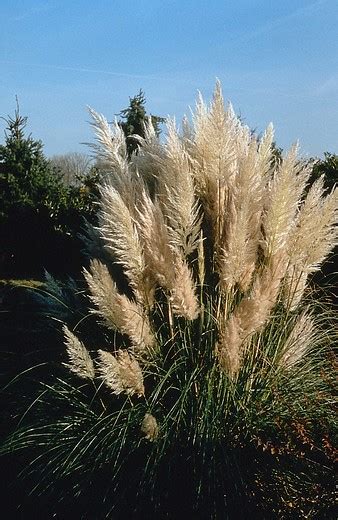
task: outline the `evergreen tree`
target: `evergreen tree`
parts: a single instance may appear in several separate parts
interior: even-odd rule
[[[1,257],[3,263],[7,263],[10,274],[27,273],[33,270],[37,263],[38,253],[44,259],[46,255],[51,236],[57,232],[58,226],[58,216],[63,207],[67,204],[67,190],[63,185],[60,176],[53,170],[43,152],[43,147],[41,141],[33,139],[31,135],[25,137],[25,129],[27,122],[27,118],[20,115],[19,106],[17,106],[14,116],[6,119],[5,143],[0,148],[0,238],[2,249]]]
[[[338,155],[327,152],[325,152],[322,160],[317,161],[314,165],[311,178],[311,184],[323,176],[324,188],[328,194],[330,192],[338,185]],[[330,289],[329,293],[331,299],[334,304],[338,305],[338,244],[337,244],[331,255],[323,265],[321,271],[316,275],[315,280],[320,286],[328,286]]]
[[[5,144],[0,146],[0,169],[1,205],[0,222],[4,223],[13,211],[30,209],[38,213],[43,213],[50,218],[55,218],[62,200],[66,194],[63,188],[60,176],[53,170],[43,152],[43,146],[41,141],[35,140],[30,136],[26,137],[24,132],[27,122],[27,117],[20,116],[18,106],[13,117],[8,116],[6,120],[7,126],[5,133]]]
[[[338,185],[338,155],[327,152],[324,152],[324,160],[320,160],[314,165],[312,177],[313,182],[321,176],[324,175],[324,184],[326,189],[330,190],[336,185]]]
[[[149,119],[150,119],[154,127],[156,134],[160,135],[160,124],[166,120],[162,117],[151,115],[147,115],[145,105],[146,101],[144,92],[140,89],[139,93],[135,96],[129,99],[129,107],[122,110],[118,115],[124,120],[119,123],[126,137],[127,147],[129,158],[137,149],[138,145],[137,140],[133,136],[134,134],[145,138],[145,125]]]

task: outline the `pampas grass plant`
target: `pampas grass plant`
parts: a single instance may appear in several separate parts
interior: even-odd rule
[[[260,140],[236,117],[231,106],[225,107],[219,82],[209,106],[199,96],[191,124],[185,119],[180,133],[174,121],[168,121],[166,141],[159,141],[149,121],[138,151],[128,160],[124,136],[118,124],[109,125],[104,117],[91,110],[96,138],[94,149],[104,173],[98,228],[92,231],[93,251],[102,243],[103,251],[84,272],[87,288],[89,312],[77,326],[64,325],[65,362],[50,382],[41,382],[41,388],[16,431],[6,440],[3,450],[28,453],[25,471],[35,481],[35,490],[69,504],[77,499],[72,518],[151,518],[243,518],[257,514],[280,518],[284,515],[310,515],[317,507],[303,500],[305,493],[319,485],[315,475],[322,475],[330,465],[331,447],[329,434],[332,423],[332,370],[329,355],[337,335],[334,314],[320,307],[308,283],[310,275],[317,270],[337,242],[338,190],[324,194],[322,178],[308,189],[311,165],[299,159],[295,145],[277,165],[273,158],[273,129],[270,125]],[[87,489],[95,489],[95,508],[87,499]],[[95,324],[96,334],[84,332],[84,324]],[[269,488],[271,480],[277,488],[276,493]]]

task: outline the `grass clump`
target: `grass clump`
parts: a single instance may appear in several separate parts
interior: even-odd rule
[[[125,139],[119,125],[109,126],[104,117],[92,111],[97,140],[94,146],[102,170],[106,172],[101,189],[99,225],[87,240],[96,254],[85,273],[91,312],[75,327],[63,326],[67,359],[49,382],[45,381],[15,433],[6,442],[4,451],[20,450],[28,456],[25,471],[31,474],[36,490],[59,497],[58,507],[73,504],[78,518],[97,518],[157,514],[159,518],[233,518],[269,514],[269,518],[295,514],[315,515],[317,506],[303,501],[304,492],[316,488],[321,497],[330,496],[327,484],[332,456],[331,446],[333,386],[330,353],[336,337],[333,315],[320,307],[308,288],[308,277],[317,270],[337,242],[337,190],[325,195],[322,178],[307,189],[312,166],[301,161],[294,146],[278,165],[273,159],[273,130],[271,125],[259,141],[224,103],[218,83],[210,107],[200,98],[191,124],[184,120],[181,134],[172,120],[167,123],[167,141],[160,143],[150,121],[137,153],[128,158]],[[87,501],[87,489],[95,490],[95,506]],[[270,489],[271,480],[278,492]]]

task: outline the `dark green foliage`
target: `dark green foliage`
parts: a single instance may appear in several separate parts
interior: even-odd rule
[[[314,281],[322,287],[325,288],[333,304],[338,306],[338,246],[336,246],[333,252],[323,265],[321,270],[314,276]],[[326,152],[324,154],[324,159],[317,161],[314,165],[310,183],[314,182],[322,176],[324,176],[324,186],[329,193],[334,187],[338,185],[338,155]]]
[[[118,115],[124,120],[119,123],[127,139],[127,147],[129,158],[133,152],[137,151],[138,145],[137,139],[132,136],[137,135],[145,138],[145,125],[150,117],[150,119],[158,136],[160,132],[160,123],[164,122],[164,118],[152,115],[148,116],[146,113],[145,105],[146,101],[144,93],[141,89],[137,95],[129,99],[129,107],[121,111]]]
[[[27,118],[20,115],[18,106],[13,116],[6,119],[7,127],[5,134],[5,143],[0,146],[0,241],[1,245],[0,270],[2,276],[41,276],[44,268],[59,274],[73,272],[80,269],[83,259],[80,252],[82,245],[77,235],[81,232],[85,219],[94,222],[96,215],[95,201],[98,195],[97,186],[99,174],[96,168],[92,168],[88,174],[80,178],[78,186],[66,186],[63,182],[61,174],[55,169],[44,155],[42,143],[25,134]]]
[[[38,213],[43,212],[51,219],[55,218],[66,194],[60,177],[53,171],[43,153],[41,142],[34,140],[31,136],[25,137],[24,132],[27,122],[27,118],[21,116],[17,107],[14,118],[9,116],[6,121],[8,126],[5,135],[5,144],[0,146],[1,212],[0,216],[2,223],[13,206],[32,208]]]
[[[313,182],[321,176],[324,175],[324,184],[327,189],[330,190],[336,185],[338,184],[338,155],[326,152],[324,154],[324,159],[320,160],[316,162],[313,168],[312,178]]]
[[[272,166],[274,167],[281,163],[282,161],[283,155],[282,157],[283,151],[284,150],[275,143],[277,142],[273,142],[272,145]]]
[[[60,207],[64,202],[66,192],[63,187],[61,179],[50,167],[48,160],[44,156],[41,142],[34,140],[31,136],[25,137],[24,130],[28,119],[21,116],[17,107],[14,117],[7,117],[7,131],[5,135],[5,144],[0,146],[1,213],[1,224],[8,218],[8,214],[19,207],[23,209],[32,209],[37,213],[44,213],[47,218],[55,219]]]
[[[41,141],[34,140],[31,136],[26,137],[24,132],[27,121],[27,117],[21,117],[18,106],[13,117],[9,116],[6,120],[5,144],[0,146],[0,230],[3,262],[7,261],[8,269],[11,273],[15,272],[14,263],[19,271],[23,270],[29,272],[34,266],[36,256],[30,253],[38,250],[44,259],[43,250],[47,246],[46,241],[52,232],[57,230],[57,219],[62,207],[66,202],[67,193],[62,184],[61,178],[51,169],[48,162],[43,153]]]
[[[66,204],[62,207],[58,217],[60,226],[63,231],[73,236],[73,237],[82,232],[85,220],[95,225],[97,216],[97,204],[99,196],[99,191],[98,187],[100,179],[100,172],[94,165],[87,174],[83,175],[78,178],[79,182],[77,186],[68,186]]]

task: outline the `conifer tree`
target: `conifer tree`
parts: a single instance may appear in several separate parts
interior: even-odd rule
[[[317,161],[314,166],[312,176],[312,180],[314,181],[324,175],[324,185],[326,189],[330,190],[336,185],[338,185],[338,155],[326,152],[324,154],[324,159]]]
[[[66,202],[67,193],[62,183],[61,177],[53,170],[43,152],[43,146],[41,141],[33,139],[31,135],[25,136],[25,130],[27,123],[27,117],[21,116],[18,104],[13,117],[9,116],[5,119],[7,126],[5,133],[5,142],[0,148],[0,235],[3,252],[3,256],[6,260],[16,258],[24,269],[25,260],[37,247],[41,254],[43,249],[41,241],[42,237],[46,237],[58,227],[57,218],[61,208]],[[26,265],[34,263],[33,255]]]
[[[147,115],[145,105],[146,101],[144,92],[140,89],[139,93],[135,96],[129,99],[129,104],[128,108],[124,109],[118,114],[124,120],[119,123],[127,139],[127,146],[128,156],[130,157],[132,153],[136,151],[138,147],[138,142],[134,135],[137,135],[143,138],[145,137],[145,126],[150,120],[158,137],[160,133],[160,124],[166,120],[162,117],[151,115]]]
[[[5,144],[0,146],[0,177],[2,204],[2,221],[6,217],[5,212],[10,211],[13,206],[23,206],[34,208],[37,213],[43,211],[51,217],[55,215],[57,211],[62,185],[61,179],[51,168],[48,160],[44,155],[41,141],[33,139],[31,135],[25,137],[25,129],[27,122],[27,118],[20,115],[18,106],[13,117],[8,116],[5,120],[7,124],[5,135]]]

